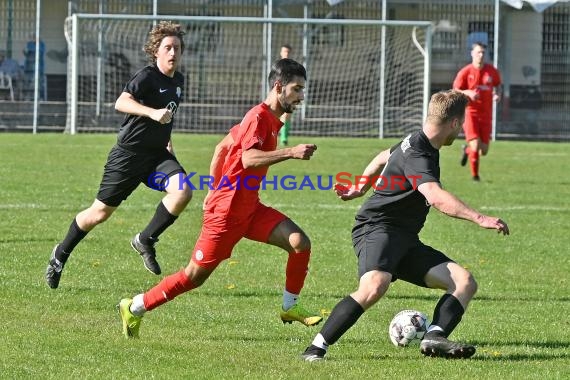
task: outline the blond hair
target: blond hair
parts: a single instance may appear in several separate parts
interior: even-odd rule
[[[438,124],[441,124],[449,121],[455,118],[460,118],[464,116],[465,108],[469,102],[469,98],[461,92],[456,90],[447,90],[438,92],[432,95],[428,107],[427,122]]]

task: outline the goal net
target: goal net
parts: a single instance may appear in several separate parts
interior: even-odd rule
[[[192,16],[181,16],[171,20],[181,24],[186,32],[184,39],[186,47],[179,69],[186,77],[181,104],[176,115],[175,130],[197,133],[224,133],[240,121],[247,110],[264,99],[267,91],[266,79],[271,63],[278,59],[281,45],[288,44],[293,48],[290,57],[304,64],[307,70],[307,83],[304,105],[293,114],[291,135],[375,137],[400,137],[409,131],[420,127],[425,116],[429,94],[429,55],[431,48],[431,26],[430,22],[359,20],[251,18]],[[160,18],[149,16],[125,15],[76,14],[66,19],[65,30],[69,45],[68,68],[68,104],[67,131],[72,133],[116,131],[124,116],[114,109],[114,103],[131,76],[149,62],[142,49],[152,25]]]

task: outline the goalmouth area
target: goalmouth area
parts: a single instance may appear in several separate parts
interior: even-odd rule
[[[185,53],[179,70],[186,76],[182,102],[176,116],[176,130],[211,133],[222,133],[239,122],[245,111],[262,100],[268,90],[266,81],[271,65],[277,58],[272,53],[285,43],[293,47],[292,57],[305,64],[308,78],[304,104],[293,116],[294,131],[299,134],[324,136],[383,137],[398,137],[422,124],[429,100],[431,23],[417,21],[343,20],[224,17],[159,17],[151,16],[74,14],[66,23],[66,36],[71,47],[68,68],[68,128],[69,133],[114,130],[122,118],[112,108],[117,95],[132,71],[124,64],[136,62],[141,67],[146,64],[146,58],[140,48],[147,38],[149,23],[167,19],[190,26],[185,39],[196,42]],[[317,31],[324,28],[340,31],[343,45],[319,40]]]

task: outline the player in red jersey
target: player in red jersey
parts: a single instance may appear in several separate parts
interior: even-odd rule
[[[459,71],[453,83],[453,89],[459,90],[469,97],[470,101],[466,109],[465,120],[463,127],[467,145],[463,147],[463,154],[460,165],[465,166],[469,157],[472,179],[479,182],[479,157],[488,153],[492,129],[492,117],[493,101],[500,101],[502,92],[500,72],[492,65],[485,63],[484,60],[486,45],[480,42],[475,42],[472,47],[471,55],[473,61]]]
[[[276,150],[278,133],[283,123],[279,120],[283,113],[292,113],[304,98],[306,71],[302,65],[291,59],[281,59],[274,64],[268,76],[268,80],[271,90],[264,102],[249,110],[239,125],[234,126],[216,147],[210,166],[210,174],[214,179],[212,187],[204,201],[203,227],[194,248],[190,262],[183,270],[166,277],[157,285],[145,293],[121,300],[118,306],[123,324],[123,332],[126,337],[138,337],[141,319],[144,313],[172,300],[177,296],[202,285],[220,263],[231,256],[233,247],[243,238],[274,245],[287,251],[286,281],[280,318],[285,323],[296,321],[308,326],[316,325],[322,320],[321,316],[307,311],[297,303],[308,269],[311,247],[310,239],[294,222],[277,210],[262,204],[259,198],[259,190],[262,180],[271,165],[290,159],[309,160],[317,148],[314,144],[302,144],[292,147]]]

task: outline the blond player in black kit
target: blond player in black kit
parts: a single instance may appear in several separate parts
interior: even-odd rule
[[[156,275],[162,273],[156,258],[155,244],[161,234],[173,223],[191,200],[192,191],[182,179],[186,172],[174,155],[171,139],[173,120],[181,100],[184,83],[184,76],[177,71],[184,48],[183,35],[180,25],[170,22],[159,22],[150,32],[144,48],[151,63],[137,72],[125,86],[115,105],[115,109],[126,114],[118,134],[117,142],[110,151],[96,198],[92,205],[75,216],[64,239],[54,247],[45,274],[47,285],[53,289],[58,287],[64,266],[76,246],[94,227],[108,219],[122,202],[142,183],[152,189],[167,193],[158,205],[154,215],[147,226],[131,240],[131,246],[142,258],[145,268]]]
[[[358,260],[359,288],[336,304],[323,327],[302,355],[305,361],[323,360],[329,346],[333,344],[372,306],[387,292],[390,283],[398,279],[423,287],[445,291],[435,307],[432,322],[420,345],[420,352],[427,356],[454,358],[469,358],[477,351],[473,345],[450,341],[448,337],[459,323],[469,303],[477,291],[477,284],[472,276],[466,269],[449,258],[442,252],[422,243],[418,235],[424,224],[431,206],[452,217],[467,220],[487,229],[493,229],[508,236],[509,232],[507,224],[499,218],[484,215],[471,208],[454,195],[442,188],[440,181],[439,150],[444,146],[451,145],[461,130],[468,98],[460,92],[451,90],[437,93],[432,96],[429,104],[427,117],[422,129],[412,133],[395,146],[379,153],[364,170],[363,177],[370,179],[366,184],[336,189],[337,194],[343,201],[363,196],[370,187],[374,187],[374,192],[358,211],[352,233],[354,250]]]

